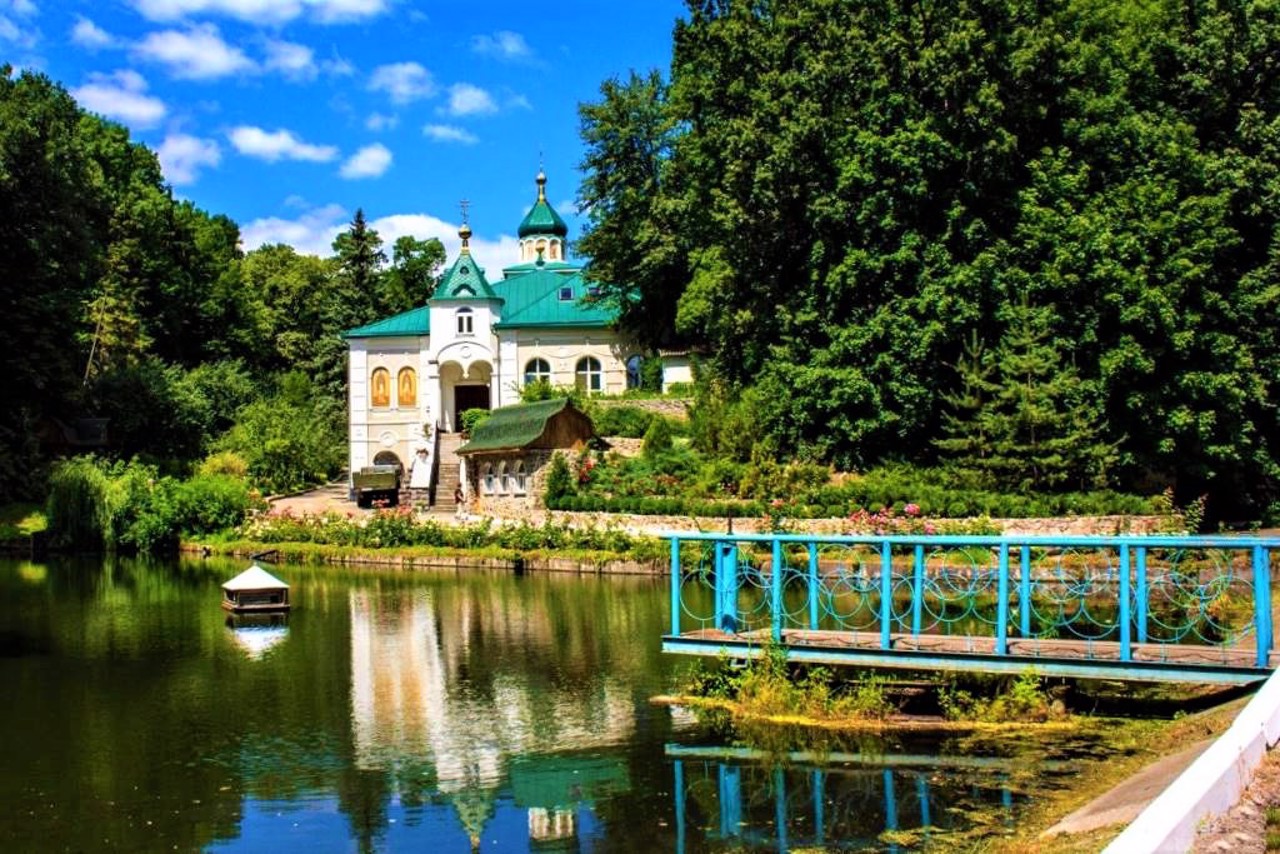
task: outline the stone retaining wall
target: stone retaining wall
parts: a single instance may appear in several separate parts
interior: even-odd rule
[[[665,532],[712,532],[767,533],[767,523],[757,518],[741,518],[730,520],[723,517],[703,518],[676,516],[617,514],[598,512],[550,511],[541,508],[504,513],[502,520],[540,525],[549,519],[557,523],[573,526],[616,527],[635,533],[657,534]],[[1007,536],[1091,536],[1146,535],[1157,533],[1169,523],[1167,517],[1153,516],[1080,516],[1076,517],[1030,519],[991,519],[990,523]],[[842,518],[829,519],[788,520],[788,529],[795,533],[826,535],[849,533]]]
[[[654,398],[652,399],[630,399],[598,400],[593,403],[601,408],[632,407],[656,413],[681,420],[688,420],[688,409],[693,403],[692,399],[674,398]]]

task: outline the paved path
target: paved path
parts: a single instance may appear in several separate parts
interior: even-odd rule
[[[1156,761],[1107,792],[1064,818],[1042,834],[1042,838],[1050,838],[1057,835],[1083,833],[1116,824],[1127,825],[1201,754],[1216,740],[1211,738],[1199,742],[1179,752]]]

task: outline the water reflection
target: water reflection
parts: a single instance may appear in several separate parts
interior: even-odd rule
[[[658,651],[666,614],[665,585],[648,580],[443,573],[359,573],[330,568],[289,567],[295,611],[275,623],[225,617],[218,585],[238,568],[234,563],[54,562],[47,565],[0,561],[0,678],[9,690],[0,711],[1,850],[438,851],[664,851],[777,850],[825,839],[827,847],[887,848],[877,836],[895,823],[902,833],[963,823],[959,809],[992,807],[1003,821],[1000,768],[938,764],[937,744],[912,748],[924,764],[893,766],[894,747],[880,744],[859,764],[840,756],[784,756],[785,770],[715,742],[716,755],[663,750],[675,740],[707,745],[712,737],[647,700],[670,687],[672,663]]]
[[[435,789],[453,803],[473,845],[478,844],[514,757],[527,757],[518,767],[524,784],[516,793],[516,803],[529,809],[530,837],[541,840],[572,835],[575,821],[570,807],[585,801],[586,784],[608,779],[613,794],[627,774],[617,763],[577,762],[551,757],[544,762],[532,757],[567,747],[581,749],[626,743],[635,732],[634,704],[630,688],[619,679],[603,675],[586,695],[575,685],[535,685],[506,672],[482,683],[468,676],[473,640],[485,634],[485,642],[513,652],[518,658],[521,647],[553,643],[552,614],[512,614],[501,599],[462,589],[444,610],[431,590],[415,590],[389,595],[354,589],[350,595],[352,711],[356,764],[360,769],[389,771],[400,780],[406,764],[428,764],[434,772]],[[583,778],[578,785],[548,785],[566,775]]]
[[[754,751],[718,748],[702,749],[668,745],[666,753],[672,760],[677,853],[700,849],[708,842],[730,843],[733,847],[784,852],[794,847],[897,851],[914,850],[939,834],[967,827],[966,813],[982,813],[1005,826],[1012,826],[1015,803],[1024,800],[1002,770],[1000,760],[882,755],[873,758],[829,753],[819,765],[809,757],[793,756],[782,762],[749,761]],[[966,770],[983,772],[979,775],[964,774]]]
[[[278,613],[266,614],[256,614],[229,614],[225,622],[233,641],[241,648],[250,660],[260,660],[288,638],[288,628],[287,615]]]

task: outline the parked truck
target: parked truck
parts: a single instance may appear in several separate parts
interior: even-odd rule
[[[397,505],[398,501],[400,482],[400,468],[395,465],[374,465],[363,467],[352,476],[352,485],[358,507],[370,507],[376,502],[385,502],[387,506]]]

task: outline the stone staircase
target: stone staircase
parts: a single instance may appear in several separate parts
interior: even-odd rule
[[[460,481],[460,459],[455,451],[463,444],[462,433],[439,433],[438,438],[437,455],[437,477],[435,491],[435,508],[452,511],[457,507],[454,498],[455,490]]]

